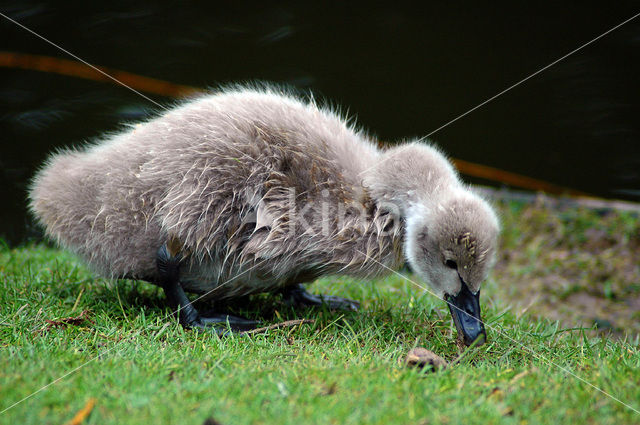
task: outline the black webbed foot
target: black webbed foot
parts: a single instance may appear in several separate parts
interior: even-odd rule
[[[172,309],[178,312],[179,323],[186,328],[192,328],[200,330],[212,330],[219,335],[223,335],[227,334],[229,330],[241,332],[256,328],[259,323],[255,321],[240,317],[210,311],[204,315],[200,315],[186,295],[180,284],[179,277],[179,270],[182,262],[182,258],[179,253],[172,254],[165,243],[158,251],[157,256],[157,266],[159,278],[159,285],[163,288]]]
[[[208,328],[218,326],[222,326],[222,330],[226,332],[227,327],[234,331],[240,332],[255,329],[260,323],[257,321],[238,316],[231,315],[223,313],[207,312],[199,316],[199,322],[191,326],[197,327]]]
[[[286,303],[298,307],[312,307],[325,305],[328,308],[332,310],[340,310],[355,311],[359,310],[360,302],[340,297],[328,295],[317,295],[309,293],[302,284],[297,284],[286,288],[283,291],[283,297]]]

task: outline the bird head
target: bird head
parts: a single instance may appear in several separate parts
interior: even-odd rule
[[[407,260],[412,269],[429,284],[435,293],[447,302],[459,335],[467,346],[477,339],[482,338],[478,343],[484,343],[486,335],[481,317],[479,299],[481,284],[487,277],[495,261],[499,228],[498,219],[489,205],[483,200],[469,191],[457,188],[445,194],[436,202],[415,203],[407,212],[405,244],[404,249]]]

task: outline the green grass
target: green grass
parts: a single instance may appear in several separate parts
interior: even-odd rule
[[[155,423],[201,424],[210,417],[222,424],[313,424],[550,423],[622,424],[640,422],[640,415],[562,370],[562,368],[640,410],[640,352],[637,338],[613,338],[569,325],[574,323],[568,315],[563,322],[553,322],[509,306],[514,287],[504,290],[511,280],[543,279],[544,271],[561,275],[566,271],[556,255],[536,262],[555,250],[567,250],[577,271],[602,266],[589,257],[574,259],[572,244],[588,246],[594,228],[609,235],[606,219],[587,213],[563,213],[548,230],[557,239],[532,236],[532,228],[541,235],[549,218],[511,207],[502,211],[506,229],[502,244],[512,264],[499,267],[483,290],[482,304],[490,342],[466,353],[459,364],[437,373],[425,373],[404,367],[403,358],[415,345],[427,347],[450,361],[458,356],[453,327],[445,304],[399,276],[364,282],[343,278],[323,279],[313,284],[310,290],[341,295],[364,301],[358,313],[332,312],[320,309],[294,311],[284,305],[278,296],[259,296],[234,311],[270,323],[302,317],[315,319],[315,323],[250,336],[218,338],[214,335],[183,330],[170,315],[159,288],[140,282],[112,282],[95,278],[73,255],[42,245],[0,249],[0,411],[47,385],[52,385],[0,414],[0,424],[66,423],[93,397],[97,403],[84,424]],[[608,289],[602,293],[608,303],[619,299],[627,286],[619,286],[617,276],[607,273]],[[614,223],[633,242],[639,219],[625,216]],[[77,316],[88,310],[88,320],[64,327],[49,327],[46,321]],[[570,273],[568,279],[578,283],[584,276]]]

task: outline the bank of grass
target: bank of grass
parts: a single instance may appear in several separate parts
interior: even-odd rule
[[[213,335],[183,330],[171,317],[160,291],[149,284],[96,279],[71,254],[41,245],[0,249],[0,411],[47,385],[52,385],[0,414],[0,423],[66,423],[93,397],[97,403],[84,424],[156,423],[203,424],[208,418],[226,424],[377,423],[381,424],[462,423],[638,423],[640,415],[582,381],[592,385],[640,410],[640,353],[637,339],[617,333],[613,336],[575,327],[581,315],[589,319],[590,312],[555,315],[561,322],[544,319],[547,309],[557,310],[565,298],[549,287],[553,274],[579,287],[572,294],[588,291],[595,297],[601,280],[599,250],[627,251],[633,261],[640,220],[632,214],[602,213],[576,209],[558,211],[539,205],[500,203],[505,227],[502,256],[493,278],[484,286],[482,298],[489,343],[467,352],[458,365],[431,375],[405,368],[402,359],[413,346],[424,346],[450,360],[459,356],[449,314],[444,303],[397,275],[366,283],[344,278],[323,279],[310,286],[312,291],[338,294],[363,301],[361,312],[349,313],[320,310],[291,311],[277,296],[258,296],[235,311],[271,323],[302,317],[315,319],[315,323],[244,337],[231,336],[221,339]],[[612,303],[637,294],[638,288],[624,284],[639,272],[622,259],[606,273],[613,296],[602,291],[602,298]],[[593,230],[614,236],[589,249]],[[45,321],[79,316],[87,318],[56,327]],[[559,262],[551,252],[566,250]]]
[[[519,203],[505,200],[497,203],[503,221],[502,250],[492,277],[502,286],[499,295],[502,301],[513,307],[517,314],[522,311],[530,312],[533,316],[559,320],[563,326],[597,326],[599,331],[620,338],[640,336],[640,207],[635,211],[619,211],[611,209],[591,209],[540,196],[534,203]]]

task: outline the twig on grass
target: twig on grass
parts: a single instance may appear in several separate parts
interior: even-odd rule
[[[78,316],[72,317],[62,318],[57,320],[53,320],[45,319],[48,324],[46,328],[41,331],[47,331],[53,328],[65,328],[69,325],[80,326],[85,320],[95,325],[95,322],[88,317],[91,311],[87,310],[83,310]]]
[[[297,319],[293,320],[290,320],[278,323],[263,327],[241,332],[241,334],[255,334],[264,332],[269,330],[282,328],[285,327],[289,327],[304,324],[308,324],[315,323],[315,319]]]

